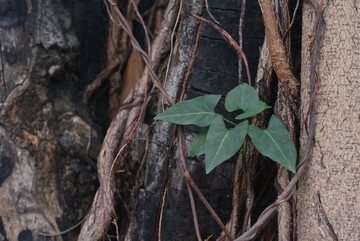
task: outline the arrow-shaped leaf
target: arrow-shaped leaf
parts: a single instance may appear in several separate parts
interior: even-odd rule
[[[217,166],[231,157],[240,149],[243,144],[248,128],[248,121],[244,121],[231,129],[227,129],[224,122],[220,116],[214,119],[209,128],[206,140],[205,149],[205,160],[206,172],[207,174],[213,169]]]
[[[264,109],[271,108],[263,102],[259,101],[258,101],[254,103],[246,110],[243,111],[245,112],[241,114],[236,117],[235,119],[244,119],[255,115],[263,111]]]
[[[178,103],[169,108],[165,111],[157,115],[154,119],[158,120],[162,120],[177,124],[186,125],[193,124],[202,127],[209,126],[215,117],[219,116],[219,114],[215,113],[214,110],[217,104],[220,99],[221,95],[206,95]]]
[[[204,128],[194,139],[192,143],[191,149],[188,154],[191,155],[200,155],[205,154],[205,147],[206,139],[209,128]]]
[[[236,87],[229,92],[226,97],[225,102],[225,108],[230,112],[241,109],[242,110],[246,109],[250,103],[253,103],[258,101],[259,99],[257,91],[252,87],[246,84],[241,84]]]
[[[273,115],[270,120],[268,127],[266,130],[259,129],[258,127],[251,125],[249,127],[248,133],[251,138],[252,142],[262,155],[266,156],[285,167],[287,169],[294,173],[296,172],[296,163],[297,153],[294,144],[287,131],[285,127],[278,118]]]
[[[241,110],[245,112],[236,117],[236,119],[242,119],[250,117],[257,114],[261,112],[265,109],[271,107],[267,105],[263,102],[259,100],[258,94],[256,90],[252,87],[246,84],[241,84],[230,91],[227,95],[225,99],[225,108],[229,111]]]

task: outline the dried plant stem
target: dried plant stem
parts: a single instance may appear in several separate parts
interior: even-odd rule
[[[274,69],[280,81],[285,87],[291,96],[293,101],[297,100],[299,96],[299,84],[291,70],[286,50],[281,36],[279,31],[276,17],[272,0],[259,0],[259,1],[263,15],[267,44]]]
[[[222,28],[211,21],[204,18],[200,16],[193,14],[190,15],[192,16],[199,20],[208,24],[213,28],[217,30],[230,45],[230,46],[234,48],[238,55],[240,55],[243,61],[246,68],[247,75],[248,79],[248,84],[251,85],[251,76],[249,67],[248,63],[247,58],[244,52],[236,42],[230,35],[230,34],[223,29]]]
[[[114,212],[114,190],[115,192],[114,174],[112,169],[113,163],[117,160],[118,150],[119,146],[123,146],[127,143],[122,143],[124,136],[132,132],[128,127],[136,123],[136,119],[139,115],[141,108],[137,105],[130,110],[128,109],[119,108],[108,129],[99,154],[97,167],[100,185],[95,196],[90,212],[81,230],[78,240],[91,241],[96,241],[102,238],[105,234],[107,230]],[[123,27],[128,34],[135,49],[142,53],[143,57],[147,62],[147,67],[142,78],[138,82],[133,94],[137,92],[135,102],[140,104],[143,102],[138,100],[138,98],[143,98],[146,87],[148,76],[152,76],[159,89],[161,89],[167,95],[165,91],[157,80],[154,68],[157,68],[160,62],[160,56],[168,50],[163,47],[168,45],[163,42],[168,42],[170,34],[168,28],[163,28],[158,35],[154,42],[152,50],[152,59],[157,61],[152,61],[145,51],[141,49],[139,44],[130,31],[125,19],[120,12],[115,3],[110,0],[108,10],[111,9],[116,17],[119,21],[115,22],[118,26]],[[176,9],[173,2],[168,5],[167,11],[168,15],[164,19],[163,25],[168,26],[173,25]],[[113,15],[109,16],[115,21]],[[123,132],[127,129],[127,133]]]
[[[241,11],[241,12],[239,20],[239,46],[242,50],[243,48],[243,34],[245,17],[246,5],[246,0],[242,0]],[[242,83],[242,59],[243,58],[239,57],[238,62],[238,73],[239,83]]]
[[[189,182],[186,182],[187,189],[189,196],[191,206],[193,217],[195,231],[198,241],[202,241],[199,227],[197,214],[195,205],[194,198],[192,193],[191,186]],[[179,144],[180,152],[180,157],[184,173],[188,173],[186,162],[186,158],[185,141],[185,137],[183,127],[179,126],[178,128],[179,136],[178,140]]]

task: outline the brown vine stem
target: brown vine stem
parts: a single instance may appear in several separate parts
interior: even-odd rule
[[[242,50],[243,46],[243,37],[245,17],[246,4],[246,0],[242,0],[241,11],[239,21],[239,46]],[[238,73],[239,83],[242,83],[242,60],[240,57],[238,60]]]
[[[320,46],[320,39],[317,33],[321,32],[321,27],[323,23],[322,13],[323,13],[324,8],[324,4],[323,0],[321,0],[320,4],[318,4],[312,0],[309,0],[310,2],[317,11],[316,18],[312,33],[311,34],[310,50],[310,89],[311,93],[310,102],[309,106],[308,111],[304,120],[304,123],[307,123],[308,117],[315,98],[319,89],[320,85],[320,80],[317,74],[316,69],[316,63],[318,56],[318,50]]]
[[[233,241],[234,239],[229,232],[214,210],[208,202],[205,197],[195,183],[192,178],[186,167],[185,142],[184,132],[182,126],[179,126],[178,131],[179,129],[179,138],[180,152],[180,156],[183,166],[185,180],[189,183],[200,199],[218,224],[225,234],[230,241]]]
[[[297,100],[299,96],[299,84],[290,68],[289,59],[288,59],[285,46],[279,31],[276,17],[272,0],[259,0],[259,2],[263,16],[264,23],[265,27],[265,31],[267,43],[273,67],[280,81],[286,88],[291,96],[293,101]],[[291,104],[296,104],[295,102]]]
[[[296,131],[297,129],[297,123],[294,112],[291,108],[291,96],[285,94],[287,91],[287,86],[278,82],[278,94],[275,106],[274,111],[289,131],[291,137],[296,145],[297,139]],[[291,205],[296,204],[296,197],[293,197],[290,202],[284,202],[280,205],[279,205],[277,218],[278,234],[278,241],[287,241],[292,235],[292,227],[296,222],[294,221],[296,210],[291,209]],[[278,10],[276,17],[278,21],[278,25],[281,30],[281,34],[285,49],[287,58],[291,58],[290,50],[291,46],[291,34],[285,37],[284,30],[289,29],[290,23],[289,0],[280,0],[276,2]],[[278,187],[278,193],[282,192],[289,182],[291,175],[289,171],[278,165],[278,170],[276,180]]]
[[[311,126],[308,137],[305,149],[306,149],[300,163],[299,164],[297,173],[290,182],[286,188],[274,203],[267,207],[262,213],[255,224],[247,231],[239,237],[233,241],[246,241],[253,240],[258,234],[258,233],[267,223],[273,216],[277,210],[278,206],[282,203],[288,200],[293,195],[293,190],[300,178],[305,168],[305,164],[310,157],[312,152],[314,143],[313,139],[315,132],[315,121],[313,117],[311,117]],[[311,114],[315,114],[313,110]]]
[[[298,9],[300,4],[299,5],[300,1],[301,0],[297,0],[294,12],[293,13],[292,19],[288,27],[284,33],[283,36],[283,41],[287,36],[287,35],[290,31],[295,21],[296,16],[297,12]]]
[[[142,16],[141,15],[137,5],[134,0],[131,0],[131,4],[133,5],[133,8],[143,28],[145,34],[145,38],[147,50],[148,57],[149,55],[151,60],[151,42],[149,34],[149,32]]]
[[[180,95],[179,100],[182,101],[185,99],[186,90],[187,90],[191,72],[193,64],[195,60],[196,53],[199,45],[200,35],[202,28],[202,23],[200,23],[196,36],[195,42],[193,47],[190,60],[188,66],[187,71],[184,78],[182,89],[182,91]]]
[[[127,143],[122,143],[122,138],[127,135],[124,132],[126,124],[135,122],[134,113],[120,107],[114,118],[112,120],[102,144],[97,163],[98,176],[100,185],[97,191],[90,211],[81,229],[78,240],[91,241],[100,240],[105,234],[109,226],[111,218],[115,212],[114,208],[115,200],[115,180],[114,173],[112,169],[113,163],[118,155],[120,155],[117,151],[121,145],[123,146]],[[154,68],[158,66],[158,61],[152,61],[147,53],[142,49],[132,33],[128,23],[117,7],[115,3],[110,0],[104,0],[110,15],[110,19],[118,26],[124,28],[124,30],[129,36],[134,49],[140,52],[148,67],[148,71],[143,76],[144,80],[149,74],[154,84],[164,95],[170,104],[173,103],[157,79]],[[158,57],[162,52],[160,46],[166,46],[163,41],[167,41],[167,29],[163,28],[154,41],[152,52],[154,59],[161,59]],[[171,21],[172,14],[169,14],[164,21]],[[141,81],[141,85],[146,85],[145,81]],[[170,12],[172,5],[167,5]],[[140,86],[142,91],[146,87]]]
[[[235,50],[241,57],[243,59],[247,74],[248,79],[248,83],[250,86],[252,85],[251,76],[248,63],[247,58],[244,52],[236,42],[230,35],[229,33],[222,28],[211,21],[204,18],[200,16],[193,14],[190,15],[197,19],[208,24],[209,25],[213,28],[217,30],[222,36]]]
[[[169,72],[171,63],[172,63],[174,48],[174,38],[176,31],[177,27],[178,27],[183,6],[183,2],[184,1],[180,0],[178,13],[176,19],[175,23],[171,32],[170,43],[170,50],[169,57],[167,63],[164,80],[163,83],[164,88],[166,88]],[[164,97],[163,95],[161,99],[162,104],[162,108],[163,112],[165,110],[164,103]]]
[[[125,18],[118,8],[116,3],[111,0],[103,0],[107,7],[107,10],[110,18],[113,22],[115,24],[121,28],[127,33],[130,38],[130,41],[134,50],[138,51],[147,67],[152,81],[154,85],[161,93],[165,98],[170,105],[173,105],[174,103],[165,90],[161,84],[158,77],[157,76],[152,67],[152,62],[150,57],[141,47],[139,43],[133,35],[131,31],[131,29]]]
[[[185,97],[185,93],[188,87],[188,85],[189,79],[196,53],[198,48],[201,30],[202,30],[202,25],[200,22],[197,32],[194,45],[192,51],[190,60],[188,64],[188,66],[184,79],[181,93],[179,99],[179,101],[183,101]],[[194,227],[195,231],[198,241],[202,241],[198,222],[197,212],[191,187],[189,183],[190,182],[186,182],[187,189],[189,196],[192,212],[194,224]],[[186,156],[184,132],[183,133],[183,128],[179,128],[179,142],[181,159],[184,172],[187,172],[186,160]]]
[[[187,182],[186,181],[187,190],[189,194],[189,197],[192,211],[193,215],[193,218],[195,231],[198,241],[202,241],[202,240],[199,227],[198,219],[197,215],[196,208],[192,192],[190,184]]]
[[[205,0],[205,4],[206,10],[210,17],[216,24],[221,25],[219,21],[217,20],[216,19],[212,14],[210,10],[209,3],[208,5],[208,0]]]
[[[206,199],[200,190],[194,182],[192,178],[189,173],[189,172],[186,171],[184,174],[185,178],[190,184],[201,200],[206,207],[214,218],[215,220],[224,232],[227,237],[230,241],[232,241],[234,240],[229,232],[218,216],[214,210],[207,201]]]
[[[146,82],[144,94],[143,101],[139,115],[137,119],[136,123],[130,132],[130,133],[126,139],[126,143],[130,142],[135,132],[136,128],[138,128],[139,124],[143,117],[145,111],[145,107],[148,99],[149,86],[150,78],[147,74],[146,81]],[[135,12],[143,28],[145,35],[146,44],[147,50],[147,54],[151,60],[151,42],[148,30],[144,21],[134,0],[131,0],[131,5],[132,3]]]
[[[316,114],[315,109],[313,103],[309,103],[308,120],[308,130],[306,142],[299,163],[297,167],[297,172],[291,180],[288,185],[280,195],[276,201],[265,209],[260,216],[255,224],[245,233],[233,241],[246,241],[253,240],[257,235],[261,228],[266,225],[268,221],[274,215],[277,210],[278,206],[282,203],[286,201],[291,197],[296,186],[305,169],[306,164],[311,156],[314,146],[315,128],[316,124],[315,119]],[[314,43],[319,42],[321,37],[319,33],[320,33],[323,25],[322,18],[322,13],[324,8],[322,0],[320,5],[314,4],[312,0],[310,1],[317,12],[317,14],[314,26]],[[319,49],[317,44],[317,47],[311,46],[311,55],[314,61],[312,65],[317,66],[317,57],[319,53]],[[315,86],[319,79],[315,78],[316,74],[316,68],[310,70],[310,86]],[[315,101],[315,93],[313,102]]]
[[[195,231],[198,241],[200,241],[202,240],[199,227],[197,214],[194,199],[193,194],[192,192],[190,183],[189,183],[186,178],[186,183],[187,189],[189,196],[191,206],[193,217]],[[188,173],[187,166],[186,167],[185,142],[184,131],[182,126],[179,126],[178,128],[179,138],[178,137],[180,152],[180,156],[183,169],[184,173]]]
[[[54,237],[63,235],[68,233],[76,228],[82,224],[86,219],[88,215],[89,214],[85,215],[86,216],[82,218],[79,222],[65,230],[58,233],[53,234],[49,233],[43,233],[41,232],[37,233],[41,236],[48,237]]]
[[[183,128],[182,126],[179,126],[179,137],[180,153],[180,157],[182,162],[184,173],[184,175],[189,193],[190,197],[191,206],[192,208],[193,214],[195,213],[196,214],[196,210],[194,208],[195,206],[192,194],[190,187],[191,186],[197,194],[200,199],[211,214],[220,227],[223,231],[229,240],[232,241],[234,240],[230,233],[229,232],[216,213],[210,205],[201,191],[196,185],[187,169],[186,165],[185,144],[185,140]],[[199,231],[197,215],[195,215],[194,216],[193,215],[194,219],[195,228],[198,240],[201,240],[200,231]]]

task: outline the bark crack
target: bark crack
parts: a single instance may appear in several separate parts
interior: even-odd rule
[[[327,229],[327,230],[333,241],[337,241],[339,240],[331,223],[326,213],[323,205],[321,199],[320,192],[318,191],[316,195],[317,200],[316,201],[317,211],[318,215],[318,219],[319,223],[323,224]],[[321,227],[318,228],[321,229]]]

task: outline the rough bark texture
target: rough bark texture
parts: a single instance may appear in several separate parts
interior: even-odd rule
[[[360,60],[359,13],[360,6],[358,1],[329,1],[324,12],[326,27],[321,44],[318,68],[319,77],[321,82],[315,105],[317,110],[317,121],[314,152],[300,183],[298,194],[298,240],[360,240],[360,200],[359,139],[360,121],[359,117],[360,109],[359,103],[360,99],[359,64]],[[305,119],[310,98],[309,89],[309,73],[310,69],[309,44],[312,40],[311,34],[316,14],[310,4],[305,4],[303,18],[303,36],[302,77],[303,81],[302,88],[302,118]],[[306,138],[306,127],[304,125],[302,135]]]
[[[103,8],[96,2],[85,4],[68,1],[29,1],[21,0],[13,1],[1,0],[0,5],[0,83],[0,142],[0,240],[62,240],[67,236],[58,236],[53,238],[45,237],[44,233],[57,233],[68,228],[82,218],[90,204],[97,185],[95,169],[89,164],[94,164],[101,142],[99,130],[90,119],[90,115],[85,106],[81,104],[81,97],[78,93],[82,86],[100,70],[101,30]],[[90,41],[83,41],[93,35],[98,35]],[[91,24],[93,28],[85,28],[86,24]],[[75,22],[84,28],[76,28]],[[93,50],[92,55],[88,54],[89,49]],[[98,18],[95,23],[91,17]]]

